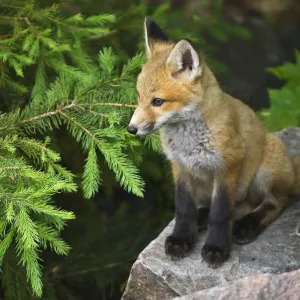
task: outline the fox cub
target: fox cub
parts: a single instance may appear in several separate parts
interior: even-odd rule
[[[300,192],[300,168],[299,157],[289,157],[287,149],[280,138],[266,130],[254,112],[246,105],[222,91],[210,69],[188,41],[182,40],[177,43],[170,41],[164,32],[149,18],[145,19],[145,41],[148,58],[137,80],[138,104],[128,127],[128,131],[139,136],[146,135],[160,128],[161,142],[165,153],[171,164],[176,188],[175,193],[176,220],[173,232],[165,241],[165,253],[173,259],[178,259],[187,255],[195,244],[198,230],[207,227],[207,235],[202,251],[202,257],[210,267],[217,267],[228,258],[232,239],[239,244],[249,243],[257,237],[270,223],[276,219],[288,203],[289,195]]]

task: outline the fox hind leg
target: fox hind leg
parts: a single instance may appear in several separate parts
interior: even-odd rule
[[[233,241],[239,244],[244,244],[249,243],[256,239],[259,234],[271,223],[277,218],[285,207],[285,203],[287,203],[287,199],[282,198],[277,200],[272,194],[267,194],[263,199],[262,203],[252,212],[248,214],[234,223],[232,237],[233,235]]]
[[[271,223],[277,218],[288,204],[290,198],[288,197],[294,182],[294,173],[293,166],[285,147],[279,138],[272,134],[268,134],[266,139],[265,152],[261,165],[258,170],[251,187],[249,188],[250,196],[249,200],[253,203],[258,200],[256,209],[239,220],[234,223],[233,230],[233,239],[236,243],[243,244],[251,242]]]

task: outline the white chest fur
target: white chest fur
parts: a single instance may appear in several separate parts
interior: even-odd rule
[[[202,173],[218,171],[222,166],[222,159],[221,154],[210,146],[211,134],[203,120],[200,116],[193,117],[188,120],[172,124],[168,124],[164,127],[161,130],[164,151],[169,160],[175,161],[189,172],[193,177],[198,178],[205,174]]]

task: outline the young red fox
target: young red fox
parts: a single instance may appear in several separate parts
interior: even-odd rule
[[[165,154],[171,163],[176,189],[175,194],[176,222],[173,232],[165,241],[165,252],[173,259],[184,257],[190,252],[195,243],[198,230],[207,226],[208,230],[202,253],[203,259],[212,267],[216,267],[229,257],[231,239],[241,244],[251,242],[263,231],[266,226],[276,219],[288,203],[289,195],[300,192],[300,156],[289,157],[286,147],[280,138],[268,132],[252,110],[240,101],[223,92],[220,88],[212,72],[187,40],[181,40],[176,44],[169,40],[163,31],[150,18],[145,19],[145,37],[148,59],[137,79],[138,105],[127,128],[130,133],[138,135],[146,135],[160,128],[161,141]]]

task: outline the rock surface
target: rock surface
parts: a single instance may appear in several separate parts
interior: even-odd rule
[[[291,157],[300,155],[300,128],[296,127],[291,127],[282,130],[274,134],[278,135],[287,147],[289,156]]]
[[[132,268],[131,273],[126,290],[123,296],[123,300],[158,300],[171,299],[177,296],[187,295],[200,290],[206,289],[248,276],[265,273],[281,273],[290,271],[300,269],[300,236],[296,236],[295,229],[300,219],[300,201],[296,201],[283,213],[281,217],[272,224],[260,235],[256,241],[242,246],[233,244],[230,259],[219,268],[215,269],[210,269],[203,261],[200,254],[204,239],[205,233],[200,234],[198,242],[193,252],[187,257],[178,261],[172,261],[167,258],[164,252],[164,243],[165,239],[172,231],[174,224],[174,220],[169,224],[156,240],[152,241],[144,251],[139,256]]]
[[[260,300],[265,299],[288,300],[300,300],[300,270],[289,272],[277,275],[271,274],[266,274],[248,277],[220,287],[216,287],[198,292],[182,297],[174,298],[174,300],[239,300],[243,299]]]

